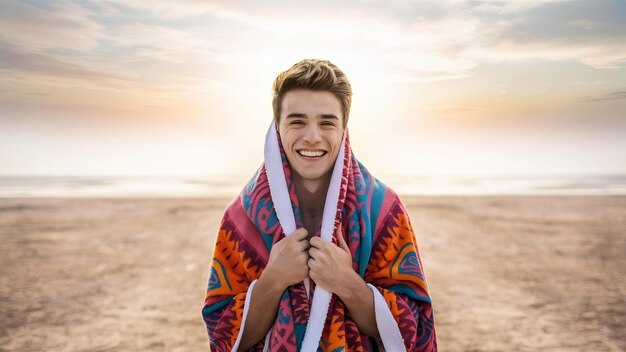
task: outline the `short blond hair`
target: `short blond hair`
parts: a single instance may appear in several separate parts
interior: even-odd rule
[[[273,83],[272,94],[272,103],[275,123],[279,123],[282,100],[285,93],[293,89],[306,89],[331,92],[339,99],[342,104],[343,110],[343,117],[344,127],[347,124],[351,105],[352,95],[352,89],[346,75],[336,66],[327,60],[311,59],[304,59],[278,75]]]

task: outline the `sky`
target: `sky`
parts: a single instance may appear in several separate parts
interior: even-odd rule
[[[626,1],[293,1],[0,1],[0,175],[252,175],[262,161],[263,139],[272,118],[270,85],[277,74],[304,58],[328,59],[341,68],[349,78],[354,92],[349,128],[353,152],[376,175],[531,175],[626,174]]]

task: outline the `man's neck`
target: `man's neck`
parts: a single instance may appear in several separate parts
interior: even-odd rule
[[[322,180],[303,180],[296,176],[294,178],[294,183],[296,195],[298,198],[301,212],[306,215],[315,215],[323,213],[326,196],[330,182],[330,175]]]

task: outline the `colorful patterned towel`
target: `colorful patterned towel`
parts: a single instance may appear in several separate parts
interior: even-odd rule
[[[407,211],[397,194],[372,176],[352,154],[346,130],[329,189],[321,230],[316,234],[337,244],[335,228],[340,225],[353,258],[353,267],[374,292],[376,321],[381,338],[380,342],[361,333],[338,297],[328,294],[320,287],[316,289],[312,281],[310,291],[304,282],[291,286],[283,292],[276,319],[266,338],[252,347],[251,351],[402,351],[437,351],[433,311],[413,229]],[[291,178],[291,171],[278,134],[272,124],[266,139],[265,161],[241,193],[227,207],[221,222],[215,245],[205,302],[202,312],[209,336],[212,351],[235,351],[238,347],[252,289],[268,261],[272,245],[302,226],[298,201]]]

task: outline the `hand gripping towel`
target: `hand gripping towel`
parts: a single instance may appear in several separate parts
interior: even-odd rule
[[[361,333],[340,298],[307,280],[287,288],[282,294],[275,320],[266,337],[250,348],[251,351],[436,351],[437,347],[432,306],[415,236],[407,210],[396,193],[371,175],[352,153],[346,128],[327,194],[321,226],[315,235],[337,244],[337,227],[341,227],[353,259],[353,268],[364,280],[373,291],[376,322],[381,339],[377,340]],[[239,195],[234,198],[224,212],[216,239],[202,315],[206,326],[212,351],[237,351],[242,334],[253,288],[268,262],[272,246],[298,228],[303,227],[289,163],[282,147],[279,134],[272,122],[266,136],[264,162]]]

